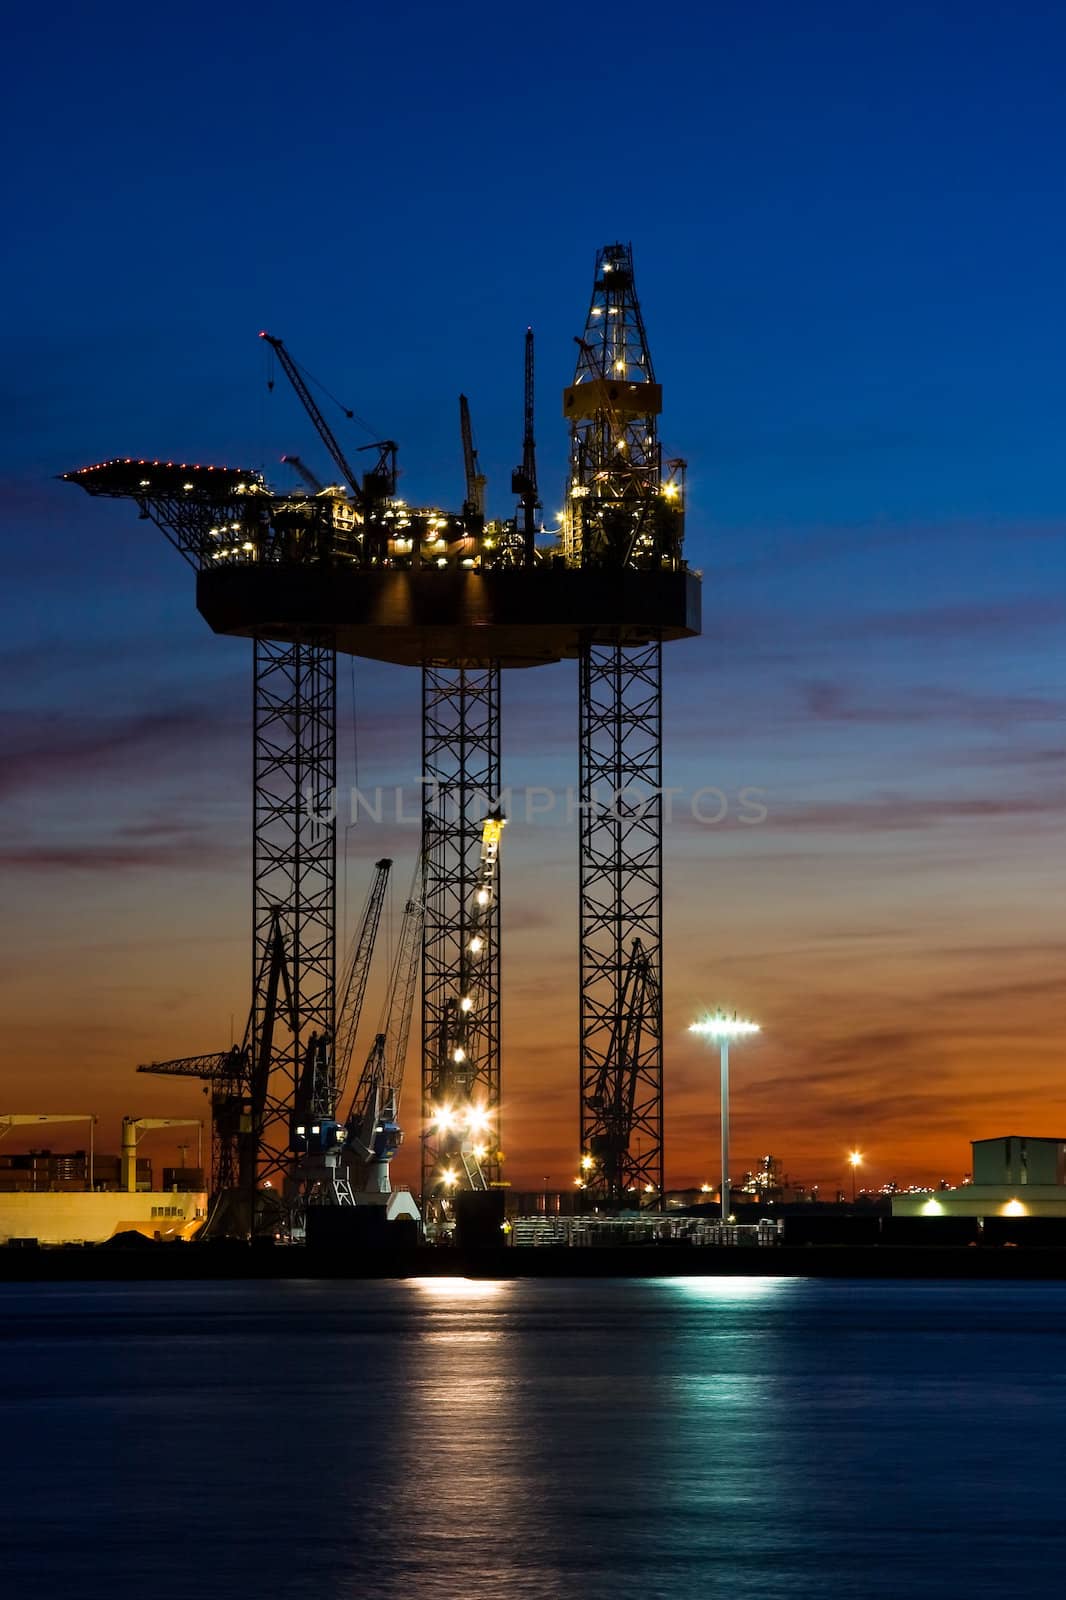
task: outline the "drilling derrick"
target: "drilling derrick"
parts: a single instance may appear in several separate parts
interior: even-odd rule
[[[535,432],[534,347],[533,329],[528,327],[525,338],[523,459],[521,465],[512,472],[512,492],[519,497],[521,548],[522,563],[528,567],[534,565],[535,555],[536,513],[541,508],[537,483]]]
[[[661,951],[662,897],[662,631],[651,628],[642,637],[623,629],[585,636],[580,651],[580,1137],[589,1188],[614,1200],[663,1192]],[[662,404],[635,286],[631,247],[614,243],[598,252],[592,296],[572,385],[564,391],[563,410],[570,423],[570,470],[562,542],[567,562],[591,572],[661,574],[683,572],[683,463],[673,462],[664,475],[657,423]],[[633,1007],[640,988],[640,1050],[626,1062],[618,1060],[622,1042],[633,1037]],[[640,951],[640,984],[634,986],[629,951]],[[625,1080],[625,1096],[604,1087]]]

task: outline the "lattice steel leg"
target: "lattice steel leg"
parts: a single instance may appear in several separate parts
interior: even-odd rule
[[[661,963],[662,879],[661,642],[637,646],[587,645],[580,658],[580,1130],[589,1188],[615,1202],[647,1201],[649,1185],[660,1196],[663,1183],[663,1124]]]
[[[423,670],[423,839],[426,899],[423,938],[423,1111],[422,1190],[424,1205],[448,1193],[441,1174],[455,1173],[454,1188],[467,1186],[460,1130],[433,1121],[438,1108],[472,1100],[488,1107],[492,1117],[484,1135],[489,1154],[479,1162],[486,1181],[493,1182],[499,1173],[493,1156],[499,1142],[500,1058],[500,909],[496,892],[488,918],[479,923],[479,1003],[464,1026],[464,1059],[457,1064],[446,1045],[454,1032],[454,1009],[470,990],[470,943],[473,897],[477,882],[483,823],[500,796],[500,670],[497,664],[462,667],[426,666]]]
[[[336,879],[336,658],[332,643],[320,640],[281,644],[256,639],[254,655],[253,979],[254,998],[250,1088],[260,1179],[283,1163],[288,1142],[287,1118],[311,1034],[334,1036]],[[277,928],[281,932],[286,968],[279,983],[270,958]]]

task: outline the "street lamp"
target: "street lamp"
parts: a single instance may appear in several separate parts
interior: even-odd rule
[[[863,1163],[863,1156],[861,1152],[857,1150],[852,1150],[848,1156],[848,1161],[851,1167],[852,1193],[852,1204],[855,1205],[856,1201],[856,1175],[858,1167]]]
[[[730,1213],[729,1150],[729,1040],[760,1032],[759,1025],[751,1020],[739,1019],[735,1013],[730,1017],[720,1010],[689,1026],[689,1031],[717,1041],[720,1055],[721,1121],[721,1221],[727,1223]]]

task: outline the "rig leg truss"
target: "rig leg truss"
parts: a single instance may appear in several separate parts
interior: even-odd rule
[[[254,645],[253,1008],[251,1087],[252,1111],[260,1147],[259,1177],[281,1167],[288,1142],[287,1122],[312,1036],[332,1042],[334,1031],[336,885],[336,656],[331,639],[278,643],[258,638]],[[284,962],[271,958],[280,932]]]
[[[425,901],[422,958],[423,1008],[423,1106],[422,1193],[427,1205],[434,1196],[444,1200],[452,1189],[485,1187],[498,1177],[500,1074],[500,900],[495,882],[489,896],[481,885],[484,824],[500,797],[500,668],[496,663],[463,666],[426,665],[423,670],[422,776]],[[476,1159],[471,1158],[469,1126],[462,1121],[469,1107],[479,1108],[481,1123]]]
[[[580,1135],[591,1187],[612,1202],[645,1203],[652,1193],[661,1196],[663,1181],[663,1073],[661,981],[662,927],[662,743],[661,641],[633,646],[588,644],[580,656]],[[640,1017],[634,1017],[634,968],[640,968]]]

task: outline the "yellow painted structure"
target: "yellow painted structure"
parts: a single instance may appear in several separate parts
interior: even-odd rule
[[[35,1238],[42,1244],[99,1243],[120,1232],[137,1230],[150,1239],[190,1238],[206,1219],[207,1193],[106,1191],[102,1192],[19,1192],[0,1195],[0,1246],[12,1238]]]

